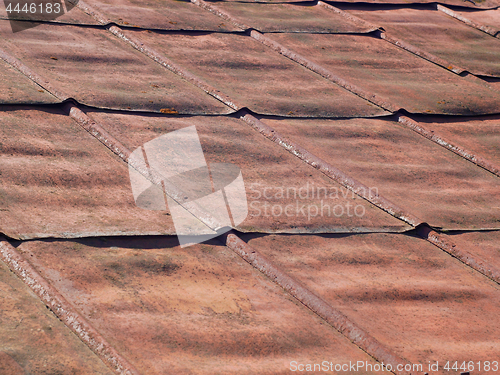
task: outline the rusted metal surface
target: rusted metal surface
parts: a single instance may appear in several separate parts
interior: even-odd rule
[[[29,104],[46,104],[59,102],[59,100],[48,92],[43,88],[33,82],[11,66],[2,59],[0,61],[0,104],[18,104],[22,103]],[[0,58],[4,56],[0,53]]]
[[[259,238],[245,237],[251,245],[315,293],[344,312],[362,328],[391,350],[412,363],[428,366],[429,361],[444,364],[448,361],[469,361],[472,357],[476,361],[497,356],[499,322],[496,317],[500,302],[500,287],[477,272],[470,272],[469,268],[423,239],[402,235],[378,234],[362,234],[354,236],[286,236],[273,235]],[[447,374],[441,367],[439,371],[431,371],[437,374]],[[428,369],[414,373],[425,373]]]
[[[403,231],[411,228],[403,222],[391,217],[380,209],[362,199],[351,190],[330,180],[286,151],[274,145],[252,129],[242,120],[222,117],[185,117],[135,116],[90,111],[89,116],[95,119],[128,148],[132,150],[157,137],[188,126],[196,126],[207,164],[220,163],[231,163],[237,165],[241,170],[245,184],[249,209],[247,219],[236,228],[242,231],[306,233],[316,232]],[[367,196],[371,191],[370,187],[364,187]],[[269,169],[269,163],[273,163],[273,167]]]
[[[477,252],[475,248],[471,248],[470,245],[463,241],[459,241],[459,247],[452,237],[437,232],[425,225],[423,225],[417,229],[417,234],[439,248],[482,274],[498,284],[500,284],[500,269],[494,261],[492,264],[491,259],[482,257],[482,251]]]
[[[192,36],[180,35],[157,35],[146,32],[134,32],[135,37],[206,82],[222,91],[232,99],[258,113],[300,117],[319,116],[372,116],[387,113],[370,103],[359,98],[326,80],[270,50],[247,36],[223,34],[208,34]]]
[[[410,112],[450,114],[471,114],[498,113],[500,109],[500,93],[449,72],[406,51],[400,49],[382,40],[366,36],[303,34],[274,34],[271,38],[316,63],[364,90],[388,99],[395,106],[405,109]]]
[[[500,121],[498,117],[460,118],[450,118],[424,117],[415,117],[419,124],[429,131],[433,136],[438,137],[453,145],[458,145],[459,147],[467,149],[466,154],[470,155],[473,162],[477,162],[477,158],[485,159],[486,163],[477,163],[497,175],[500,175]]]
[[[159,111],[166,109],[180,113],[200,114],[211,113],[229,113],[231,109],[153,62],[140,53],[103,30],[70,26],[61,27],[47,24],[15,34],[8,31],[8,23],[1,21],[0,25],[6,36],[0,42],[0,48],[6,49],[28,67],[42,76],[58,89],[84,104],[100,107],[119,109]]]
[[[500,12],[498,9],[477,11],[456,11],[438,4],[436,9],[466,24],[467,25],[475,28],[493,36],[500,37]]]
[[[397,122],[371,119],[327,120],[295,120],[287,119],[275,120],[265,119],[266,123],[291,140],[299,140],[303,147],[368,186],[377,187],[380,195],[395,203],[405,211],[417,216],[432,226],[457,229],[499,228],[498,220],[500,212],[498,206],[499,193],[497,177],[439,146]]]
[[[195,5],[188,1],[162,0],[150,0],[146,1],[132,0],[87,0],[82,4],[89,5],[102,13],[107,17],[109,21],[123,26],[165,30],[186,30],[209,31],[239,31],[241,29],[229,23],[224,22],[214,15],[205,12]]]
[[[475,232],[466,232],[448,233],[446,237],[448,241],[463,249],[467,249],[478,257],[479,257],[486,263],[497,269],[500,269],[500,231],[477,231]]]
[[[32,242],[23,244],[18,248],[33,264],[36,269],[121,353],[137,368],[146,374],[188,373],[213,374],[215,370],[224,374],[285,374],[290,372],[290,362],[296,359],[300,363],[319,363],[328,355],[328,360],[337,363],[359,360],[375,363],[370,357],[302,306],[296,304],[292,298],[250,267],[229,249],[211,244],[196,245],[187,249],[178,248],[176,239],[171,237],[144,238],[104,238],[73,242]]]
[[[284,3],[278,4],[266,3],[222,2],[218,2],[212,6],[213,8],[224,12],[233,18],[238,24],[246,24],[262,32],[307,32],[330,33],[363,33],[375,30],[367,25],[358,25],[352,22],[338,14],[321,5]]]
[[[407,9],[391,9],[389,10],[347,10],[351,13],[369,22],[383,27],[387,33],[450,62],[475,74],[500,76],[500,66],[498,62],[500,58],[500,41],[453,18],[437,10]]]
[[[36,278],[37,276],[30,267],[14,269],[9,269],[4,262],[0,261],[0,299],[1,303],[0,318],[2,322],[0,326],[0,337],[2,345],[0,355],[0,371],[4,375],[45,374],[69,373],[78,374],[104,374],[108,375],[114,373],[77,337],[40,300],[36,294],[40,288],[52,289],[47,283]],[[0,258],[10,264],[20,261],[16,250],[2,239],[0,243]],[[32,290],[22,282],[33,277],[31,287],[36,290]],[[34,285],[38,280],[41,284]],[[15,272],[18,276],[14,275],[11,271]]]
[[[497,8],[500,4],[498,0],[474,0],[470,1],[458,0],[443,0],[438,2],[443,5],[458,6],[467,8],[482,9],[486,9]],[[375,6],[382,4],[399,4],[403,5],[414,4],[423,4],[436,3],[432,0],[413,0],[409,1],[405,0],[365,0],[361,1],[357,0],[347,0],[346,2],[352,3],[357,5],[364,6],[367,4]],[[336,5],[336,2],[330,2],[334,5]]]
[[[108,234],[155,234],[176,233],[168,212],[147,211],[136,207],[132,193],[126,164],[107,150],[95,139],[70,118],[62,114],[33,110],[1,111],[2,124],[0,135],[2,162],[0,166],[1,176],[1,192],[0,231],[14,238],[59,237],[81,237]]]

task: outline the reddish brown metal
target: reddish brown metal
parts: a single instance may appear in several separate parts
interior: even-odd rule
[[[25,260],[13,246],[5,240],[0,240],[0,255],[2,259],[17,276],[56,314],[61,321],[65,324],[95,353],[117,374],[130,375],[140,374],[127,360],[126,360],[102,337],[98,331],[83,318],[65,298],[34,269],[29,262]]]
[[[451,141],[446,140],[439,134],[432,130],[428,129],[421,124],[406,116],[398,116],[398,121],[413,130],[436,143],[449,150],[500,177],[500,167],[487,160],[471,151],[469,151]],[[491,155],[495,158],[495,153]],[[494,135],[490,132],[489,136]],[[470,138],[469,134],[468,138]]]
[[[51,24],[45,24],[14,34],[7,32],[8,22],[0,20],[0,26],[5,33],[4,37],[0,40],[0,48],[8,49],[9,53],[29,68],[34,70],[58,89],[46,87],[61,99],[71,97],[83,104],[99,107],[128,110],[146,110],[158,112],[165,108],[173,109],[179,113],[190,114],[230,113],[231,109],[172,73],[166,72],[164,68],[146,58],[127,43],[116,39],[105,30],[92,28],[82,28],[71,25],[63,27]]]
[[[216,371],[229,374],[255,373],[260,374],[284,374],[290,372],[290,362],[319,363],[325,361],[342,364],[351,361],[366,361],[374,366],[377,362],[282,289],[249,265],[229,249],[215,241],[180,249],[175,236],[156,237],[94,238],[76,242],[68,241],[49,242],[35,241],[23,243],[18,247],[42,275],[124,356],[137,368],[148,375],[193,373],[211,375]],[[358,341],[365,337],[359,329]],[[366,371],[370,375],[377,375],[378,371]],[[332,319],[335,310],[329,309]]]
[[[463,22],[467,25],[473,27],[486,33],[493,36],[497,36],[500,32],[500,12],[496,10],[481,11],[480,13],[464,12],[457,12],[450,9],[440,4],[437,4],[437,9],[442,12],[458,20]],[[490,14],[491,20],[495,21],[489,23],[497,27],[483,24],[489,20],[486,17]],[[479,22],[475,21],[474,18],[479,20]]]
[[[443,11],[434,10],[412,9],[405,8],[399,9],[374,10],[366,9],[350,9],[349,12],[373,24],[383,27],[387,35],[386,40],[396,44],[394,40],[399,41],[397,45],[421,56],[456,73],[466,70],[474,74],[500,76],[500,70],[498,63],[500,56],[500,42],[496,39],[459,21]],[[411,45],[408,49],[407,45]]]
[[[91,7],[96,11],[102,13],[106,18],[105,24],[110,22],[129,27],[138,27],[150,29],[175,30],[220,31],[240,31],[241,29],[230,24],[222,22],[219,18],[204,12],[193,4],[185,1],[165,0],[160,1],[156,0],[146,2],[137,0],[120,0],[104,1],[88,0],[78,5],[82,10]]]
[[[423,364],[420,373],[427,372],[429,362],[446,363],[448,357],[461,362],[473,357],[481,361],[496,355],[500,341],[497,333],[500,328],[500,322],[496,318],[500,304],[500,288],[496,283],[476,272],[423,239],[413,236],[397,234],[361,234],[353,236],[286,236],[274,235],[262,237],[248,235],[243,237],[249,245],[328,304],[332,304],[360,326],[363,330],[395,354],[414,364]]]
[[[0,50],[0,79],[0,104],[18,104],[22,103],[29,104],[45,104],[58,102],[57,98],[53,96],[42,87],[31,81],[7,63],[6,59],[12,57]]]
[[[219,2],[214,5],[196,1],[197,4],[215,14],[222,15],[225,19],[233,21],[232,24],[243,25],[248,25],[262,32],[303,32],[326,33],[366,33],[377,29],[366,23],[355,23],[348,19],[338,12],[332,12],[328,4],[321,2],[317,5],[309,4],[303,4],[299,5],[291,3],[255,3],[233,2]]]
[[[441,4],[470,8],[481,9],[488,9],[497,8],[499,5],[498,0],[469,1],[459,0],[443,0],[438,2]],[[410,3],[406,0],[365,0],[361,1],[357,0],[348,0],[348,2],[357,5],[362,6],[366,4],[374,5],[375,6],[379,4],[400,4],[406,6]],[[436,3],[432,0],[412,0],[410,4],[421,4]],[[224,0],[227,1],[237,1],[235,0]]]
[[[340,170],[296,143],[282,135],[277,131],[258,119],[249,114],[245,114],[242,119],[267,138],[276,143],[311,166],[319,170],[327,176],[331,178],[373,204],[397,218],[415,227],[423,222],[420,219],[401,208],[377,193],[372,189],[347,175]]]
[[[225,242],[228,247],[257,269],[279,285],[303,304],[314,312],[363,350],[380,362],[392,365],[395,374],[412,374],[408,371],[399,371],[396,369],[398,364],[403,366],[409,362],[396,355],[372,336],[354,323],[343,314],[305,287],[298,281],[284,272],[256,250],[233,234],[229,234]]]
[[[482,259],[478,254],[474,254],[466,250],[462,247],[458,247],[453,241],[451,237],[436,232],[426,225],[419,227],[418,232],[420,236],[441,249],[489,278],[499,284],[500,284],[500,268],[496,267],[486,260]]]
[[[399,207],[394,215],[415,226],[423,222],[435,227],[443,227],[447,229],[466,229],[499,228],[497,201],[500,197],[498,186],[498,177],[411,131],[405,125],[391,121],[379,119],[348,119],[336,120],[302,119],[265,119],[266,124],[287,139],[300,140],[300,145],[326,164],[347,172],[351,179],[362,181],[365,186],[378,187],[378,193]],[[270,138],[275,134],[268,130]]]

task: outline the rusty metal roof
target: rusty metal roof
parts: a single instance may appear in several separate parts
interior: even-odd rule
[[[0,374],[287,374],[291,372],[410,375],[459,373],[461,362],[475,362],[471,374],[489,373],[484,367],[487,360],[492,370],[500,354],[498,311],[500,307],[500,62],[500,21],[498,0],[398,1],[190,1],[83,0],[62,2],[64,15],[8,13],[7,1],[0,5],[0,318]],[[195,200],[192,194],[206,188],[214,194]],[[179,236],[192,220],[195,236]],[[443,365],[457,361],[457,371],[447,372]],[[174,160],[174,171],[186,169],[178,176],[167,173]],[[196,142],[186,136],[188,130],[197,134]],[[220,171],[231,171],[231,180]]]

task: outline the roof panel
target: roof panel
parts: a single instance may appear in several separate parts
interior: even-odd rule
[[[461,68],[476,74],[500,76],[500,40],[473,28],[437,10],[407,9],[392,9],[388,10],[347,10],[351,13],[365,20],[382,27],[391,35],[433,54],[438,57],[445,59]]]
[[[59,114],[33,110],[1,111],[0,152],[2,156],[0,188],[0,231],[14,238],[52,237],[80,237],[104,234],[143,234],[176,233],[172,221],[164,212],[142,210],[136,206],[131,190],[127,166],[70,118]]]
[[[466,149],[471,152],[488,160],[498,166],[500,166],[500,119],[496,118],[447,118],[445,119],[433,117],[422,117],[415,118],[420,122],[423,123],[427,129],[433,131],[438,135]]]
[[[361,360],[374,364],[374,360],[276,286],[227,248],[211,244],[197,245],[184,249],[178,247],[176,239],[171,237],[154,238],[93,239],[76,242],[24,242],[18,249],[26,254],[38,270],[95,327],[116,350],[143,372],[149,374],[185,373],[214,374],[214,369],[221,374],[285,374],[290,372],[290,362],[295,359],[300,363],[321,363],[328,352],[328,361],[339,363]]]
[[[38,374],[64,374],[68,373],[77,374],[96,374],[109,375],[113,374],[95,354],[82,342],[33,294],[29,288],[8,269],[4,263],[0,261],[0,303],[2,307],[0,311],[0,340],[1,344],[0,355],[0,370],[3,375]]]
[[[475,8],[485,9],[490,8],[497,8],[500,4],[498,0],[474,0],[470,1],[458,0],[440,0],[439,3],[445,5],[458,6],[462,7]],[[406,5],[411,4],[421,4],[434,3],[436,2],[433,0],[373,0],[347,0],[347,2],[356,3],[360,3],[363,5],[367,3],[372,5],[379,4],[402,4]],[[327,1],[333,5],[336,5],[337,3],[333,1]],[[230,0],[235,1],[237,0]]]
[[[345,314],[362,328],[397,354],[413,363],[427,364],[438,361],[441,367],[448,361],[488,360],[498,355],[500,321],[496,318],[500,304],[500,290],[497,284],[477,273],[424,240],[400,234],[361,234],[353,236],[286,236],[273,235],[249,240],[249,244],[268,257],[287,272],[298,279],[307,287]]]
[[[144,31],[132,33],[144,42],[229,96],[236,102],[258,113],[306,117],[331,116],[335,117],[358,116],[372,116],[387,113],[381,109],[341,88],[269,49],[247,36],[226,34],[182,35],[160,35]]]
[[[232,163],[241,169],[246,190],[249,209],[247,219],[236,228],[242,231],[285,232],[300,232],[391,231],[409,230],[409,226],[372,205],[337,183],[330,180],[280,147],[266,139],[241,120],[224,117],[180,117],[136,116],[93,112],[89,114],[131,150],[164,134],[189,126],[196,126],[207,164]]]
[[[348,19],[320,5],[302,4],[286,4],[231,2],[217,2],[214,8],[219,9],[228,14],[239,23],[248,25],[262,32],[309,32],[332,33],[360,33],[372,31],[375,28],[363,27],[348,21]]]
[[[467,249],[477,257],[484,260],[488,264],[492,265],[498,269],[500,268],[500,231],[476,231],[474,232],[468,232],[448,233],[449,239],[461,248]]]
[[[81,103],[92,106],[117,109],[146,110],[160,112],[162,108],[181,113],[231,113],[230,108],[159,65],[126,44],[120,41],[105,30],[72,26],[61,26],[46,24],[14,34],[6,30],[9,26],[7,21],[0,21],[0,27],[5,33],[0,45],[36,72],[46,78],[56,87]]]
[[[145,1],[139,0],[87,0],[86,3],[98,9],[113,22],[122,25],[141,27],[151,29],[178,30],[219,31],[236,31],[240,29],[216,16],[187,1],[165,0],[149,0]]]
[[[500,9],[495,9],[491,10],[471,11],[459,10],[461,11],[454,10],[454,12],[464,17],[481,25],[483,25],[496,30],[500,32]],[[497,39],[499,36],[497,33]]]
[[[0,59],[0,104],[47,104],[60,102],[57,98],[53,96],[4,61]]]
[[[372,119],[330,120],[272,120],[266,119],[265,122],[292,140],[300,140],[300,144],[314,154],[366,185],[376,188],[380,194],[432,226],[454,229],[500,228],[500,218],[498,178],[491,174],[396,122]]]
[[[273,34],[272,39],[330,70],[335,74],[364,89],[387,99],[410,112],[450,114],[479,114],[500,112],[500,93],[461,77],[380,39],[366,36],[310,34]]]

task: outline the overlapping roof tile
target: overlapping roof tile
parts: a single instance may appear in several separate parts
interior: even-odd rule
[[[377,119],[322,120],[281,120],[265,120],[277,130],[291,139],[300,139],[302,146],[310,150],[320,157],[368,186],[376,188],[379,193],[431,225],[451,229],[499,228],[497,203],[499,199],[498,178],[457,156],[396,122]]]
[[[498,354],[498,337],[494,333],[499,329],[496,317],[500,302],[498,285],[478,275],[469,273],[461,263],[420,239],[401,235],[379,234],[323,237],[310,235],[306,238],[280,236],[276,235],[247,239],[252,246],[259,250],[315,292],[347,314],[381,342],[412,363],[424,363],[440,361],[444,358],[452,358],[460,363],[474,358],[484,360]]]
[[[147,58],[131,47],[115,38],[105,30],[70,26],[61,27],[56,25],[45,24],[16,34],[8,34],[9,23],[3,20],[0,24],[7,37],[0,41],[0,47],[8,51],[26,65],[41,75],[64,93],[67,98],[71,97],[83,104],[105,108],[139,110],[148,110],[158,112],[167,108],[173,112],[198,114],[229,113],[231,109]]]
[[[33,20],[9,22],[5,8],[0,10],[0,282],[4,287],[0,292],[0,371],[15,373],[224,374],[284,374],[294,370],[291,364],[342,364],[358,362],[374,365],[416,364],[418,372],[392,368],[395,375],[425,373],[430,362],[458,361],[492,361],[498,356],[500,259],[499,119],[500,97],[498,54],[498,0],[470,1],[457,0],[404,2],[397,0],[333,2],[257,1],[193,1],[82,0],[64,3],[68,12],[59,18],[34,14],[18,16]],[[233,229],[220,222],[216,213],[189,199],[192,190],[201,190],[195,173],[166,178],[154,166],[162,154],[165,166],[179,156],[175,149],[151,156],[150,141],[195,126],[203,163],[231,165],[240,169],[249,212],[239,225],[228,207]],[[175,237],[174,207],[166,207],[164,200],[211,230],[217,238],[186,248],[183,237]],[[133,176],[161,191],[161,208],[134,191]],[[234,198],[211,177],[211,186],[229,207]],[[352,374],[375,374],[381,371],[359,369]]]
[[[500,58],[500,40],[473,28],[437,10],[427,10],[403,8],[399,9],[377,10],[367,9],[363,10],[349,9],[348,12],[376,25],[384,28],[386,32],[402,40],[437,56],[463,69],[475,74],[495,76],[500,76],[500,68],[497,63]]]
[[[28,255],[41,274],[57,287],[66,299],[75,305],[115,348],[128,357],[143,373],[154,374],[166,372],[212,374],[215,368],[222,374],[240,373],[245,374],[283,374],[287,372],[282,365],[293,356],[299,361],[309,363],[322,361],[323,352],[329,352],[329,361],[340,363],[357,360],[373,363],[373,359],[335,331],[326,328],[317,317],[306,309],[298,309],[294,301],[280,289],[268,284],[267,280],[233,253],[222,247],[209,243],[181,249],[172,238],[119,239],[95,239],[78,242],[33,242],[21,245],[20,250]]]

